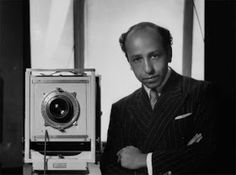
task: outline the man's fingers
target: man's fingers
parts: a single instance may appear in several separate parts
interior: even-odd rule
[[[121,154],[123,150],[122,148],[121,150],[119,150],[116,154],[118,158],[117,157],[117,162],[120,162],[121,158]]]
[[[121,156],[119,155],[118,154],[117,162],[119,163],[121,160]]]
[[[123,153],[121,152],[125,152],[129,150],[136,149],[138,149],[132,146],[127,146],[119,150],[116,154],[117,156],[121,154]]]
[[[127,159],[128,156],[128,158],[131,157],[136,156],[136,155],[141,153],[139,149],[133,146],[127,146],[121,149],[116,153],[117,157],[117,162],[121,162],[122,164],[123,159]]]
[[[116,154],[118,157],[120,155],[123,150],[124,149],[120,149]]]

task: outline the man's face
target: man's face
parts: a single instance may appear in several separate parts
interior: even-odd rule
[[[168,64],[171,60],[171,51],[166,51],[163,46],[161,37],[159,33],[152,29],[140,29],[142,30],[135,31],[128,34],[126,41],[126,48],[129,62],[132,69],[135,75],[140,82],[147,87],[151,89],[159,87],[163,81],[167,72],[168,68]]]

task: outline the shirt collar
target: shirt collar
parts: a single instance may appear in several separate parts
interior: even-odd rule
[[[169,78],[171,73],[171,69],[169,66],[165,77],[164,80],[161,85],[157,88],[158,96],[162,95],[161,94],[161,91],[164,86]],[[144,85],[144,88],[150,98],[150,91],[152,90]]]

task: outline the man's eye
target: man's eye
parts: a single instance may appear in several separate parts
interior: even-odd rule
[[[150,57],[153,59],[157,59],[161,56],[158,54],[154,54]]]
[[[134,62],[138,62],[141,61],[142,58],[140,57],[135,57],[131,60]]]

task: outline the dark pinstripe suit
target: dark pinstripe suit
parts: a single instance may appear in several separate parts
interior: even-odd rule
[[[155,105],[154,111],[151,107],[148,96],[144,88],[140,88],[130,95],[124,98],[112,105],[111,115],[110,120],[107,143],[101,162],[101,170],[103,174],[147,174],[147,169],[145,168],[133,171],[121,167],[117,162],[116,152],[125,146],[132,145],[138,148],[144,153],[153,152],[152,158],[153,174],[161,174],[171,170],[173,174],[187,172],[199,172],[204,171],[204,165],[206,165],[208,156],[215,150],[214,133],[214,125],[212,112],[212,101],[209,94],[209,83],[204,82],[181,76],[172,70],[171,76],[162,90],[162,94]],[[190,146],[187,146],[188,141],[197,133],[202,133],[203,137],[201,141]],[[187,117],[176,120],[175,117],[187,113],[193,113]]]

